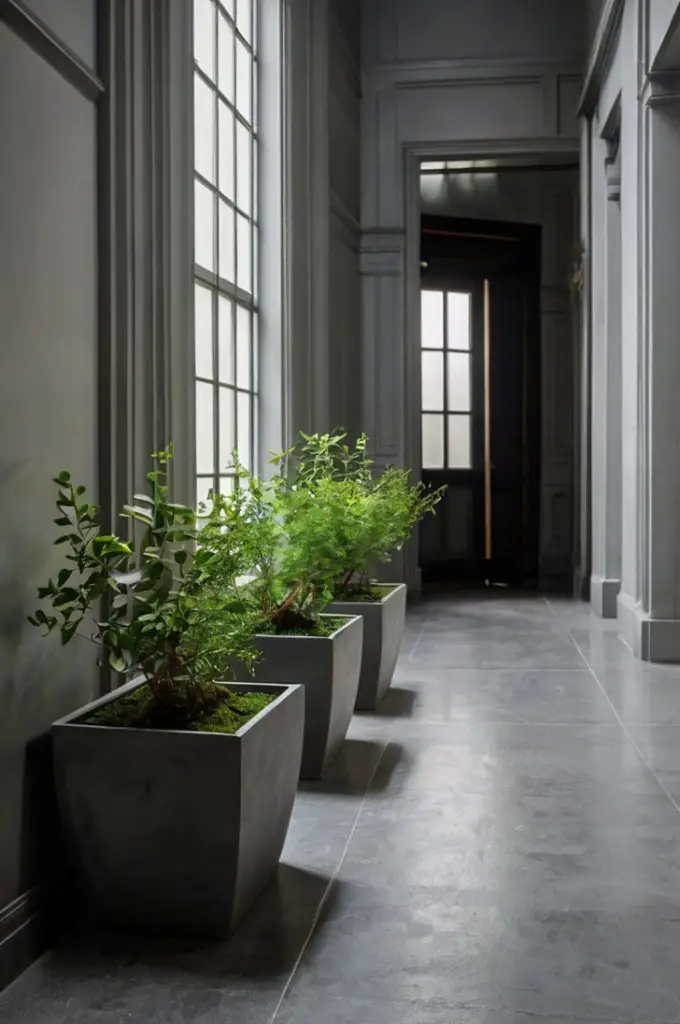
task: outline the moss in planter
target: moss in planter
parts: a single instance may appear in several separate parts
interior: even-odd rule
[[[346,624],[347,617],[329,616],[314,620],[297,613],[287,613],[285,616],[274,622],[266,621],[258,629],[259,633],[269,635],[291,635],[317,637],[329,637]]]
[[[175,730],[200,732],[235,733],[277,698],[275,694],[259,693],[233,693],[226,688],[218,687],[204,706],[191,712],[184,706],[160,705],[155,702],[148,686],[142,686],[93,711],[82,720],[80,724],[123,728]]]
[[[334,596],[334,600],[338,602],[369,602],[373,603],[382,601],[384,598],[398,588],[394,585],[369,584],[365,586],[357,585],[352,585],[345,589],[337,590]]]

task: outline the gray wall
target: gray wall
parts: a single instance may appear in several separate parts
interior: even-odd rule
[[[587,0],[586,9],[586,21],[588,44],[591,45],[595,36],[604,4],[605,0]]]
[[[329,253],[329,312],[330,426],[345,426],[351,435],[361,432],[361,386],[360,297],[358,254],[360,233],[360,20],[358,0],[330,0],[329,116],[330,228]]]
[[[541,368],[542,396],[541,476],[542,480],[540,558],[543,583],[563,581],[570,576],[572,539],[572,505],[568,499],[557,500],[551,484],[556,471],[560,474],[564,463],[569,464],[572,457],[573,407],[571,391],[562,385],[573,378],[573,330],[569,280],[578,238],[578,170],[562,168],[547,170],[502,171],[496,174],[437,176],[423,175],[421,188],[423,213],[537,224],[542,228],[541,305]]]
[[[469,6],[440,0],[367,0],[363,7],[362,200],[362,328],[364,367],[363,427],[373,437],[377,461],[417,466],[420,458],[418,375],[418,272],[417,165],[419,157],[482,158],[510,152],[531,159],[557,153],[579,156],[579,131],[576,116],[586,45],[586,0],[479,0],[471,18]],[[562,559],[568,558],[565,530],[573,500],[573,453],[563,445],[571,415],[559,402],[546,405],[554,419],[543,427],[551,445],[544,455],[544,537],[544,553],[560,551]],[[418,587],[417,552],[409,551],[400,570],[410,585]],[[552,367],[554,394],[561,397],[565,386],[559,357]],[[563,321],[568,312],[562,294],[557,317]],[[559,231],[573,232],[572,213]]]
[[[360,101],[359,4],[354,0],[287,0],[289,24],[289,202],[288,219],[290,328],[290,360],[289,434],[301,430],[326,430],[343,424],[352,434],[361,430],[361,366],[358,250],[360,233]]]
[[[59,848],[55,838],[49,782],[49,753],[42,740],[51,722],[91,696],[95,682],[94,658],[87,641],[63,653],[56,642],[41,640],[25,618],[35,607],[36,589],[61,561],[54,547],[52,475],[64,467],[90,487],[95,486],[97,457],[97,281],[95,107],[0,23],[0,425],[0,501],[4,512],[0,548],[0,964],[3,939],[3,908],[19,899],[6,928],[19,928],[36,894],[26,895],[36,886],[39,894],[59,867]],[[92,59],[93,0],[59,4],[68,44],[81,48],[84,61]],[[69,23],[69,8],[85,16],[86,32],[68,30],[82,25],[79,19]]]

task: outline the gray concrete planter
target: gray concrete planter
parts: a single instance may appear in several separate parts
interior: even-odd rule
[[[277,699],[234,734],[112,728],[80,724],[85,713],[140,685],[137,680],[53,724],[55,777],[62,818],[86,897],[96,918],[117,926],[218,939],[230,935],[277,868],[291,816],[299,776],[304,722],[304,693],[301,687],[228,684],[236,692],[278,692]]]
[[[406,608],[407,586],[403,584],[378,584],[386,591],[384,599],[377,602],[333,602],[328,609],[329,613],[341,615],[350,614],[361,615],[364,621],[364,639],[360,678],[356,704],[356,710],[375,710],[390,687],[403,636]]]
[[[303,685],[305,690],[305,723],[301,773],[302,779],[319,779],[339,750],[346,736],[353,714],[359,681],[363,632],[363,620],[354,614],[331,636],[326,638],[300,635],[258,635],[256,642],[263,656],[255,667],[255,678],[260,682],[295,682]]]

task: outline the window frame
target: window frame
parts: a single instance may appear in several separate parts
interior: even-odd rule
[[[210,14],[211,68],[202,67],[198,57],[210,53],[195,36],[192,54],[192,87],[195,133],[197,129],[197,83],[210,90],[212,166],[210,176],[197,167],[198,146],[194,143],[192,189],[194,196],[194,223],[192,277],[194,300],[194,391],[196,406],[194,441],[196,452],[195,480],[198,502],[206,499],[209,490],[228,491],[233,487],[232,451],[225,451],[224,437],[231,438],[241,460],[253,473],[259,471],[259,288],[258,271],[259,233],[258,188],[260,141],[258,127],[258,94],[259,60],[257,32],[259,19],[258,0],[192,0],[195,31],[200,7]],[[212,245],[212,267],[196,261],[196,248],[201,227],[196,211],[198,194],[209,194],[213,213],[208,236]],[[238,47],[249,57],[249,92],[250,116],[239,106]],[[197,293],[200,288],[206,289],[211,296],[210,340],[199,337]],[[212,389],[211,444],[200,430],[199,392],[207,386]],[[247,164],[251,173],[245,202],[238,189],[239,165],[239,146],[245,139],[250,150]],[[239,275],[239,224],[245,224],[249,239],[248,252],[249,268],[245,282]],[[225,371],[221,364],[221,319],[228,310],[231,370]],[[229,96],[220,63],[224,28],[229,32],[231,89]],[[225,273],[222,231],[224,213],[231,218],[232,230],[227,236],[232,252],[225,260],[233,271],[233,281]],[[221,145],[222,112],[228,119],[233,143],[225,153]],[[242,374],[238,355],[244,328],[247,332],[247,370]],[[232,196],[225,191],[221,160],[226,156],[232,162],[229,174]],[[211,374],[199,373],[199,350],[202,346],[206,365],[209,352]],[[227,393],[234,396],[224,404],[229,408],[230,426],[224,431],[222,398]],[[249,31],[239,18],[244,4],[250,11]],[[210,459],[201,458],[201,442]]]

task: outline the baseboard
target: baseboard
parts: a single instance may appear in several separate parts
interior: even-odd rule
[[[607,578],[593,574],[590,581],[590,598],[593,609],[601,617],[607,619],[616,619],[618,612],[617,600],[621,585],[620,579]]]
[[[0,991],[12,982],[38,958],[54,941],[61,930],[75,918],[76,905],[68,894],[70,889],[60,887],[58,895],[33,888],[24,893],[0,910]]]
[[[631,648],[636,656],[643,660],[652,662],[676,664],[680,664],[680,620],[668,620],[651,618],[640,606],[627,595],[619,593],[617,605],[621,636]]]

